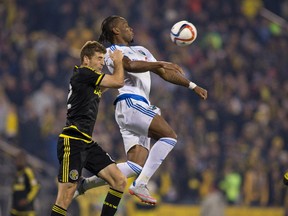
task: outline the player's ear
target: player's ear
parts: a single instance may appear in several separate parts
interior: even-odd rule
[[[85,55],[83,58],[83,64],[88,64],[90,59],[89,58],[89,57]]]
[[[113,27],[112,30],[113,34],[118,35],[120,34],[120,29],[117,27]]]

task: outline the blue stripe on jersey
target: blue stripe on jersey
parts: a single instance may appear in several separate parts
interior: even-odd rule
[[[150,110],[149,110],[138,104],[136,104],[132,106],[134,108],[144,113],[149,114],[150,114],[151,117],[154,117],[156,113]]]
[[[137,174],[139,175],[141,172],[143,170],[132,163],[128,161],[127,160],[127,165]]]
[[[127,45],[121,44],[117,44],[117,46],[122,47],[129,47]],[[112,44],[111,46],[115,46],[116,48],[116,44]]]
[[[132,100],[129,98],[125,100],[129,108],[130,107],[131,107],[143,113],[144,114],[153,118],[155,117],[156,113],[152,111],[145,108],[138,104],[133,104]]]
[[[116,46],[115,45],[111,45],[109,48],[111,49],[109,50],[115,51],[116,50]]]
[[[125,99],[126,103],[127,104],[129,108],[133,105],[132,101],[128,99]]]
[[[178,142],[174,139],[170,139],[172,138],[168,139],[170,138],[161,138],[160,141],[162,141],[168,144],[173,146],[173,148],[176,144]]]
[[[140,95],[132,94],[128,94],[128,93],[126,94],[122,94],[118,96],[115,100],[113,104],[116,105],[116,103],[120,101],[125,99],[130,98],[141,101],[145,102],[148,106],[149,104],[149,103],[147,99]]]

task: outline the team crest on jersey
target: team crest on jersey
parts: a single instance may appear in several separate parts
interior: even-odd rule
[[[145,60],[146,62],[148,58],[147,57],[146,53],[141,50],[139,50],[137,51],[145,57]]]
[[[69,174],[70,179],[75,180],[77,180],[79,178],[79,174],[77,170],[73,169],[75,170],[71,170]]]

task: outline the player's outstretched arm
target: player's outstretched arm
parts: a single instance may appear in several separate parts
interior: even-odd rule
[[[157,74],[165,80],[171,83],[189,88],[195,91],[195,93],[199,95],[202,99],[206,99],[207,97],[207,92],[208,91],[203,88],[198,86],[183,76],[184,73],[181,67],[176,64],[170,62],[158,61],[154,62],[138,61],[132,61],[128,58],[124,56],[123,61],[124,69],[130,72],[139,73],[149,71],[153,72]]]
[[[167,81],[174,84],[186,87],[193,90],[198,96],[205,100],[205,98],[206,100],[208,95],[207,90],[197,85],[189,80],[180,73],[168,65],[167,67],[162,68],[154,70],[153,72],[157,74],[162,78]]]
[[[112,53],[111,50],[109,53],[110,57],[112,60],[114,64],[114,72],[112,75],[106,74],[103,79],[100,85],[101,87],[112,88],[118,88],[123,87],[124,83],[124,76],[123,59],[123,55],[121,51],[119,50],[117,50]]]
[[[123,63],[125,70],[130,72],[139,73],[149,71],[153,71],[161,68],[175,70],[175,72],[182,74],[184,74],[184,73],[181,67],[173,63],[161,61],[150,62],[148,61],[131,61],[128,57],[124,57],[123,59]]]

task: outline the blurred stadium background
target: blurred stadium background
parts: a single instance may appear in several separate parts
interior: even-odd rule
[[[128,195],[123,201],[117,216],[162,215],[200,215],[206,201],[215,196],[226,203],[224,211],[226,216],[281,216],[287,215],[288,201],[287,189],[282,184],[282,175],[288,168],[288,30],[286,21],[288,17],[288,0],[128,0],[124,1],[110,0],[28,0],[0,0],[0,177],[0,216],[7,216],[10,207],[11,186],[15,168],[13,164],[13,157],[19,148],[29,152],[29,161],[35,169],[41,185],[41,190],[36,203],[37,215],[48,216],[56,195],[56,175],[58,166],[56,156],[56,146],[57,136],[65,122],[67,85],[73,66],[79,63],[78,54],[81,47],[86,40],[98,39],[101,21],[111,14],[121,15],[129,21],[135,32],[135,43],[147,47],[157,59],[175,62],[183,67],[188,77],[209,90],[209,97],[207,101],[201,101],[189,90],[169,84],[154,76],[151,100],[162,109],[162,113],[179,135],[178,144],[153,178],[150,187],[161,202],[156,208],[142,205]],[[112,101],[117,92],[112,90],[103,95],[94,137],[118,161],[125,160],[122,142],[114,117]],[[107,188],[103,187],[92,191],[74,201],[69,211],[71,215],[90,216],[97,215]],[[198,28],[198,38],[191,46],[183,48],[175,46],[170,40],[169,33],[171,26],[179,20],[189,20]]]

